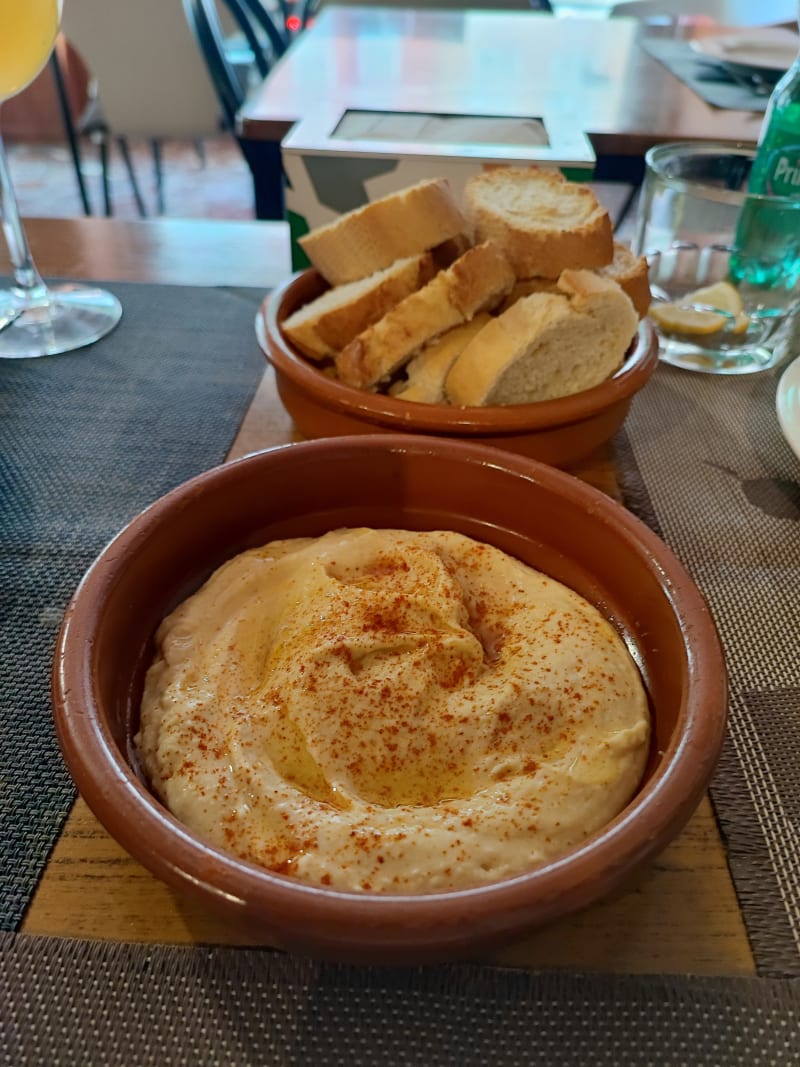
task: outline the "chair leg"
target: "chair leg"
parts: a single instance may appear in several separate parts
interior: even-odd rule
[[[256,141],[245,139],[236,139],[250,168],[253,178],[255,206],[255,217],[260,220],[283,220],[285,216],[282,161],[280,142]]]
[[[64,81],[63,73],[56,49],[51,54],[51,68],[54,78],[63,123],[72,159],[80,197],[85,215],[92,216],[92,210],[82,170],[82,162],[75,128]]]
[[[109,160],[109,152],[108,139],[107,135],[104,131],[100,131],[96,135],[101,166],[101,174],[104,209],[105,216],[109,217],[113,216],[113,204],[110,189]]]
[[[207,165],[207,154],[204,140],[198,139],[193,142],[194,147],[202,168],[205,169]]]
[[[156,190],[157,210],[158,215],[165,215],[165,204],[164,177],[162,154],[162,146],[160,140],[152,138],[151,143]]]
[[[127,138],[123,137],[117,137],[117,143],[119,148],[125,165],[140,217],[147,217],[147,211],[136,176],[128,144]]]

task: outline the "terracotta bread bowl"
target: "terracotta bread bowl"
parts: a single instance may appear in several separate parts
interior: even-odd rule
[[[303,436],[310,438],[381,432],[398,432],[432,434],[446,438],[461,438],[492,445],[563,468],[576,464],[613,437],[623,423],[634,395],[644,387],[658,364],[658,343],[650,322],[643,322],[622,367],[614,376],[591,390],[554,400],[528,404],[468,408],[416,403],[352,388],[324,374],[284,337],[279,326],[290,314],[322,293],[327,285],[314,269],[294,275],[269,295],[258,313],[256,327],[260,342],[275,371],[280,398]]]
[[[57,644],[52,680],[55,721],[64,759],[85,800],[113,837],[157,876],[268,943],[309,954],[350,961],[417,962],[454,958],[503,944],[528,929],[595,902],[624,882],[633,870],[660,851],[684,826],[709,783],[721,747],[726,719],[725,665],[715,627],[703,598],[675,557],[651,531],[608,497],[553,467],[478,445],[421,436],[387,434],[306,442],[266,451],[209,471],[172,491],[135,518],[102,553],[83,579],[66,613]],[[475,889],[409,896],[344,893],[310,886],[250,865],[207,845],[171,816],[149,790],[132,751],[144,674],[154,652],[154,633],[160,619],[230,556],[274,538],[319,534],[341,526],[455,530],[491,543],[566,583],[598,606],[624,636],[639,663],[651,703],[654,728],[647,773],[636,797],[612,823],[559,861],[510,880]]]

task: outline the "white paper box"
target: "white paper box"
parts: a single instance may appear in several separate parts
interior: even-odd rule
[[[468,177],[488,167],[501,165],[554,167],[573,180],[592,180],[596,156],[584,132],[562,128],[551,131],[541,119],[520,117],[464,116],[368,111],[361,109],[321,110],[297,124],[282,142],[286,210],[292,237],[292,262],[294,270],[307,266],[309,261],[296,242],[306,232],[336,219],[339,215],[428,178],[447,178],[459,200]]]

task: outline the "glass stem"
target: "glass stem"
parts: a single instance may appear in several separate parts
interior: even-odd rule
[[[20,217],[2,136],[0,134],[0,216],[12,263],[14,280],[14,292],[27,307],[45,306],[49,303],[48,290],[35,265]]]

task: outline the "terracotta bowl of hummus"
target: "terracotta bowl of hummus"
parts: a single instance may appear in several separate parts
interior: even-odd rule
[[[382,432],[403,432],[465,439],[494,446],[566,469],[579,463],[614,436],[623,423],[634,395],[646,385],[658,363],[658,340],[649,321],[643,321],[621,368],[610,378],[592,389],[549,401],[503,406],[465,407],[409,402],[387,395],[353,388],[325,374],[284,337],[279,326],[290,314],[325,291],[325,283],[314,269],[297,273],[270,294],[257,314],[256,331],[262,348],[274,368],[279,396],[301,433],[308,438]]]
[[[672,553],[647,527],[605,495],[552,466],[481,445],[421,435],[380,434],[305,442],[260,452],[202,474],[155,502],[124,529],[89,569],[68,607],[58,639],[52,679],[55,722],[64,759],[84,799],[112,836],[153,874],[253,937],[287,950],[346,961],[415,963],[464,957],[505,944],[532,928],[590,905],[618,888],[682,829],[710,781],[721,747],[726,719],[726,669],[716,630],[703,597]],[[611,733],[591,733],[608,716]]]

